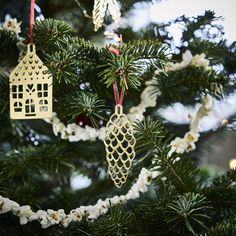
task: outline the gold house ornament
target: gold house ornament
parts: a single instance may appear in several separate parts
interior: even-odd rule
[[[52,116],[52,76],[48,71],[48,69],[36,54],[35,44],[29,44],[26,56],[25,56],[11,73],[10,76],[10,115],[11,119],[36,119],[47,118]]]

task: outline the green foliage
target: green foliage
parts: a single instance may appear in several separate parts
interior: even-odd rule
[[[17,44],[18,40],[17,35],[13,32],[3,29],[0,28],[0,67],[5,66],[6,66],[9,68],[10,68],[15,65],[16,65],[18,58],[19,51],[16,44]]]
[[[51,19],[47,19],[45,20],[36,22],[34,30],[35,34],[35,42],[38,47],[41,51],[42,49],[44,54],[42,56],[44,59],[46,64],[51,72],[56,83],[69,84],[79,84],[78,77],[78,64],[76,56],[76,49],[74,46],[76,43],[72,35],[72,29],[69,25],[62,21]]]
[[[141,85],[140,81],[143,74],[149,69],[151,65],[155,65],[158,68],[162,68],[165,63],[170,60],[168,58],[167,47],[162,45],[161,42],[140,40],[131,41],[122,47],[120,55],[117,55],[107,49],[102,50],[101,54],[103,58],[102,64],[99,66],[102,70],[99,75],[107,86],[108,87],[113,84],[114,81],[118,81],[121,87],[125,86],[126,82],[128,86],[137,89]]]
[[[166,136],[167,135],[167,131],[164,127],[159,121],[155,121],[149,116],[142,121],[144,122],[136,122],[134,126],[134,128],[136,132],[136,142],[137,140],[136,151],[138,153],[142,153],[148,151],[149,154],[150,152],[150,155],[154,155],[156,152],[162,148],[163,140]]]
[[[133,220],[132,215],[132,214],[124,210],[123,206],[119,205],[116,206],[112,207],[111,207],[108,214],[101,217],[96,221],[92,224],[92,227],[93,235],[100,236],[107,236],[126,235],[130,226],[131,225]]]
[[[69,83],[74,85],[79,83],[78,76],[78,65],[77,60],[75,56],[75,53],[67,48],[64,48],[59,51],[54,53],[55,54],[47,54],[46,59],[46,63],[54,79],[54,82],[59,83],[65,84]]]
[[[195,39],[189,43],[189,50],[195,54],[199,54],[203,52],[210,61],[211,65],[222,65],[224,69],[220,72],[227,76],[231,74],[235,73],[235,66],[234,66],[236,62],[236,51],[235,42],[234,42],[230,44],[226,40],[222,40],[219,42],[213,42],[206,40],[196,38],[198,39]]]
[[[216,20],[218,20],[222,17],[216,17],[215,13],[212,11],[208,10],[207,12],[206,10],[204,15],[200,15],[196,17],[193,17],[190,21],[188,17],[182,16],[178,18],[177,18],[176,22],[180,21],[178,22],[184,21],[186,26],[186,27],[183,33],[182,40],[187,42],[191,40],[194,36],[195,31],[202,28],[207,25],[211,24]]]
[[[216,225],[217,226],[213,227],[209,230],[202,234],[199,234],[199,236],[231,236],[236,235],[236,218],[235,216],[224,220]]]
[[[46,145],[39,147],[30,147],[32,146],[25,147],[21,147],[17,149],[10,152],[0,154],[0,170],[1,168],[0,177],[0,181],[10,180],[19,176],[23,182],[32,180],[32,176],[39,177],[46,174],[52,177],[58,176],[58,174],[62,175],[69,172],[73,168],[73,164],[71,160],[68,155],[68,151],[62,146],[52,145]]]
[[[219,219],[233,215],[235,215],[236,213],[236,170],[231,170],[231,171],[224,175],[215,178],[213,181],[212,185],[204,188],[203,191],[204,195],[206,195],[211,204],[214,208],[215,209],[215,213],[214,217],[219,220]]]
[[[55,42],[59,42],[63,40],[65,34],[66,35],[71,35],[72,33],[72,28],[67,24],[65,22],[53,19],[46,19],[42,21],[36,21],[34,28],[35,40],[36,45],[39,45],[40,49],[44,50],[48,50],[50,51],[54,48],[55,50]]]
[[[216,72],[212,70],[208,70],[203,67],[188,66],[180,70],[174,71],[170,71],[166,73],[162,72],[158,74],[154,77],[155,81],[153,84],[154,88],[153,91],[154,93],[156,89],[161,92],[160,103],[168,104],[174,102],[181,102],[185,104],[193,104],[196,98],[198,99],[204,94],[210,94],[216,97],[221,97],[223,92],[222,88],[226,86],[228,80],[223,75]]]
[[[148,235],[155,235],[157,231],[160,235],[171,235],[170,227],[167,223],[166,219],[167,215],[166,210],[167,212],[167,206],[174,197],[175,197],[176,193],[175,188],[165,181],[161,181],[158,185],[156,191],[156,195],[153,201],[138,202],[137,206],[134,207],[135,217],[136,215],[137,222],[142,231],[143,235],[147,234]]]
[[[122,54],[128,54],[134,58],[136,60],[142,60],[141,63],[143,63],[143,66],[148,65],[155,65],[156,68],[162,68],[164,64],[168,61],[168,57],[170,57],[170,54],[169,54],[167,45],[164,44],[158,41],[150,40],[132,40],[134,41],[130,41],[122,47]]]
[[[151,157],[152,159],[150,166],[158,169],[161,173],[160,177],[167,177],[180,193],[183,192],[195,191],[199,187],[199,183],[196,179],[196,175],[198,171],[191,161],[186,157],[182,155],[175,153],[170,154],[170,148],[168,144],[170,140],[171,136],[168,136],[167,133],[163,127],[158,121],[154,121],[149,117],[144,119],[144,122],[136,123],[134,127],[136,132],[137,142],[137,152],[143,153],[141,154],[146,157],[144,158]]]
[[[2,117],[6,117],[6,113],[8,116],[8,110],[7,110],[9,103],[8,96],[9,98],[8,90],[9,92],[9,81],[7,77],[8,75],[7,73],[1,70],[1,67],[0,70],[0,93],[2,97],[2,100],[0,100],[0,113]]]
[[[109,110],[106,108],[105,101],[100,99],[99,99],[97,95],[90,92],[81,91],[76,93],[75,93],[72,98],[71,96],[65,100],[65,105],[66,109],[65,116],[69,117],[69,122],[75,121],[80,115],[83,115],[87,117],[91,122],[94,127],[98,128],[100,119],[101,120],[105,119],[104,114]]]
[[[176,228],[181,224],[184,224],[190,232],[194,235],[195,235],[196,230],[200,232],[200,228],[206,228],[205,221],[210,219],[208,218],[210,218],[205,212],[209,209],[207,200],[205,196],[199,194],[191,193],[184,193],[183,195],[179,195],[167,205],[167,209],[168,215],[167,222],[171,227],[172,230]]]

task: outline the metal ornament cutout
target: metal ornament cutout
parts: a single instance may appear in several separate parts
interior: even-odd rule
[[[117,104],[115,108],[115,112],[110,118],[106,126],[106,131],[105,138],[104,142],[106,151],[106,157],[108,164],[108,170],[111,177],[115,185],[119,188],[126,182],[131,168],[133,160],[135,156],[135,152],[134,147],[136,143],[135,139],[132,125],[125,114],[123,114],[123,109],[122,105]]]
[[[47,118],[52,116],[52,76],[48,71],[48,69],[36,54],[35,44],[29,44],[26,56],[25,56],[11,73],[10,76],[10,113],[11,119],[36,119]]]

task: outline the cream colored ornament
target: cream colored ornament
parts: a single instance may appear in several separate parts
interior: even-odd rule
[[[106,133],[104,142],[106,150],[106,158],[108,162],[108,170],[111,177],[115,185],[119,188],[126,182],[132,165],[133,160],[135,156],[135,152],[134,148],[136,141],[133,133],[133,129],[132,125],[125,114],[123,114],[123,107],[120,105],[116,105],[115,109],[115,113],[111,116],[109,121],[106,127]]]
[[[28,50],[26,56],[22,59],[15,69],[11,72],[10,77],[10,115],[12,119],[32,119],[47,118],[52,116],[52,75],[48,72],[48,68],[47,68],[36,54],[35,44],[28,44]]]

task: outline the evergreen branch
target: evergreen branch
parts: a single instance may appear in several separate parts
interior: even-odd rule
[[[130,57],[130,58],[134,58],[134,60],[145,60],[156,59],[152,61],[148,61],[148,63],[149,63],[157,65],[160,65],[156,67],[162,68],[163,66],[168,60],[169,53],[168,52],[168,47],[162,43],[155,40],[133,40],[124,45],[122,49],[122,54],[131,56]]]
[[[165,177],[169,179],[179,192],[187,192],[195,189],[199,187],[195,177],[198,171],[187,158],[178,154],[174,153],[170,156],[169,154],[170,148],[168,144],[171,137],[168,137],[167,133],[159,123],[158,121],[154,121],[149,118],[145,118],[143,122],[139,123],[135,123],[134,128],[136,132],[137,146],[137,152],[145,152],[148,154],[147,157],[152,156],[152,162],[151,167],[158,168],[161,173],[161,177]]]
[[[208,59],[209,58],[212,65],[219,65],[219,64],[224,66],[224,70],[221,72],[227,75],[234,74],[236,71],[235,67],[236,59],[236,51],[235,42],[230,45],[224,40],[219,41],[221,42],[214,43],[216,42],[211,42],[207,40],[203,40],[197,38],[195,39],[189,43],[189,50],[195,54],[199,54],[204,52],[204,53]]]
[[[6,119],[7,116],[9,115],[7,107],[8,109],[9,105],[9,83],[8,76],[3,70],[2,72],[0,67],[0,92],[1,96],[0,105],[0,112],[1,116],[2,116]]]
[[[108,214],[104,216],[101,217],[91,225],[92,227],[93,235],[100,236],[108,236],[125,235],[130,227],[131,227],[133,220],[132,214],[131,214],[124,210],[123,206],[119,205],[117,205],[110,208]]]
[[[134,212],[140,226],[143,232],[142,233],[148,232],[146,234],[155,235],[157,231],[159,235],[171,235],[170,229],[169,226],[166,221],[166,212],[167,206],[172,200],[176,195],[176,192],[174,187],[169,184],[165,183],[168,181],[162,181],[158,186],[158,188],[156,192],[157,195],[153,201],[142,202],[134,208]]]
[[[101,52],[102,61],[100,66],[98,67],[102,70],[99,75],[108,87],[112,85],[114,81],[118,81],[121,87],[126,83],[133,88],[137,89],[141,84],[142,75],[153,66],[160,68],[162,68],[165,63],[169,61],[167,53],[167,47],[160,44],[161,43],[150,41],[145,41],[137,40],[124,45],[120,55],[116,55],[107,49],[103,49]]]
[[[161,145],[163,140],[166,136],[167,135],[167,131],[161,123],[157,121],[153,121],[149,115],[148,117],[143,120],[143,122],[138,123],[135,123],[134,128],[136,132],[136,137],[137,145],[136,151],[138,154],[143,152],[147,150],[152,154],[156,152],[156,150],[161,150]]]
[[[190,41],[190,39],[195,37],[194,34],[195,31],[201,27],[212,23],[213,21],[221,19],[221,17],[216,17],[214,12],[209,10],[207,11],[205,11],[204,15],[200,15],[190,20],[190,19],[184,16],[182,16],[176,19],[175,22],[179,22],[184,21],[186,25],[186,27],[183,33],[182,40],[183,42],[188,41]]]
[[[55,43],[63,41],[63,37],[66,35],[72,35],[72,28],[67,24],[65,22],[53,19],[47,19],[40,21],[36,21],[34,28],[35,40],[36,44],[42,49],[51,52],[55,49]]]
[[[224,219],[222,222],[220,222],[210,229],[204,233],[200,234],[197,235],[200,236],[231,236],[236,235],[236,218],[235,216],[233,217]]]
[[[141,73],[143,70],[141,67],[133,61],[128,60],[128,58],[124,56],[114,55],[111,51],[110,53],[107,49],[103,49],[101,53],[104,59],[103,60],[99,66],[99,68],[102,71],[98,74],[107,86],[107,87],[111,86],[114,82],[114,81],[118,81],[121,87],[124,85],[124,81],[130,86],[134,88],[138,88],[139,87],[141,83],[140,82],[141,78],[139,76],[140,70],[138,69],[141,69]]]
[[[65,48],[52,54],[47,54],[45,59],[45,63],[48,67],[53,76],[55,82],[58,84],[62,83],[63,84],[70,84],[74,85],[79,84],[78,67],[78,63],[77,61],[75,52],[73,50],[71,51],[67,49],[69,48]]]
[[[34,176],[39,176],[46,173],[52,176],[60,172],[60,174],[67,173],[73,168],[72,161],[68,156],[66,149],[62,146],[50,145],[45,145],[40,147],[21,147],[16,150],[6,153],[0,153],[0,170],[1,168],[0,177],[1,180],[10,180],[17,177],[21,178],[23,182],[28,181]]]
[[[201,67],[188,66],[180,70],[166,72],[168,73],[161,72],[154,77],[155,81],[153,84],[153,93],[156,90],[161,91],[162,95],[160,98],[160,103],[168,104],[176,102],[181,102],[185,104],[193,104],[197,98],[198,98],[203,94],[207,93],[219,98],[222,96],[222,90],[227,84],[227,79],[221,74],[219,74],[212,70],[206,70],[205,68]]]
[[[106,108],[105,101],[100,99],[99,99],[97,95],[89,92],[80,91],[80,92],[75,93],[71,98],[71,96],[66,99],[66,101],[65,105],[66,109],[65,116],[66,116],[70,119],[69,122],[75,121],[80,115],[83,115],[89,119],[94,127],[98,128],[99,126],[99,121],[105,119],[105,113],[109,110]]]
[[[83,38],[79,38],[78,40],[77,38],[76,49],[78,54],[77,56],[81,59],[85,61],[90,60],[88,61],[96,62],[100,60],[101,54],[100,56],[101,50],[101,49],[97,47],[92,43],[89,41],[84,40]]]
[[[89,61],[90,62],[95,62],[99,61],[100,57],[100,53],[101,49],[89,41],[82,38],[75,37],[71,37],[71,36],[66,34],[62,36],[60,41],[55,43],[55,47],[56,46],[58,50],[62,50],[66,48],[67,48],[71,51],[73,51],[76,55],[78,60],[82,60],[85,62]]]
[[[236,189],[236,170],[232,170],[226,174],[219,177],[216,177],[213,181],[212,185],[208,187],[206,187],[202,190],[204,195],[207,197],[213,207],[215,211],[215,217],[219,218],[220,217],[230,216],[236,214],[236,193],[235,195]]]
[[[18,40],[17,35],[13,32],[8,31],[5,29],[1,29],[0,27],[0,65],[5,67],[10,68],[15,65],[17,64],[17,62],[19,54],[19,49],[17,48],[17,44]]]
[[[178,195],[176,199],[175,199],[167,205],[167,210],[168,214],[167,223],[171,226],[172,230],[178,226],[179,224],[183,224],[193,235],[195,235],[195,231],[200,229],[201,228],[207,228],[205,224],[206,220],[209,220],[210,217],[206,214],[206,210],[208,210],[209,209],[207,199],[203,195],[192,193],[185,193],[182,195]]]
[[[52,53],[47,53],[45,57],[46,64],[52,73],[54,78],[56,78],[57,83],[63,83],[75,85],[79,83],[84,80],[84,74],[89,72],[88,71],[97,64],[100,56],[100,50],[96,48],[93,44],[86,40],[75,37],[63,36],[59,42],[55,42],[54,46],[56,47],[56,52]]]

